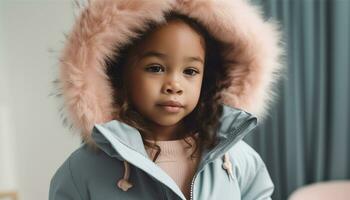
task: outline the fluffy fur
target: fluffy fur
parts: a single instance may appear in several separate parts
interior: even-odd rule
[[[90,0],[82,10],[77,19],[72,30],[68,36],[60,58],[60,73],[57,81],[59,93],[64,99],[63,112],[68,113],[63,118],[81,133],[83,139],[90,141],[90,133],[95,123],[103,123],[112,119],[112,113],[116,108],[112,108],[112,89],[105,71],[105,61],[107,57],[113,57],[115,50],[129,43],[131,39],[138,36],[136,30],[144,30],[148,21],[159,23],[164,22],[164,13],[173,11],[190,16],[206,27],[211,34],[219,40],[229,44],[229,48],[224,52],[226,64],[230,66],[230,74],[233,78],[231,86],[222,93],[223,103],[252,113],[261,118],[265,116],[269,106],[276,96],[273,91],[273,87],[280,76],[282,65],[283,48],[282,35],[278,24],[274,21],[265,21],[259,7],[254,6],[243,0],[99,0]]]

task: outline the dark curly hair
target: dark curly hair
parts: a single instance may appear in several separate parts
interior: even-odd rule
[[[199,101],[194,110],[184,118],[184,123],[186,130],[184,138],[185,141],[191,148],[192,146],[186,138],[192,137],[195,142],[195,149],[191,156],[192,159],[197,152],[201,152],[205,149],[212,149],[218,142],[216,138],[217,129],[220,124],[219,119],[222,113],[221,95],[221,91],[229,86],[230,78],[227,67],[225,67],[222,56],[222,51],[225,45],[210,35],[206,29],[199,23],[190,17],[176,13],[170,12],[165,17],[167,22],[172,20],[179,19],[186,23],[205,39],[205,56],[203,81]],[[139,32],[139,36],[126,45],[121,49],[117,49],[118,57],[110,58],[106,61],[107,68],[106,69],[112,88],[115,88],[114,93],[114,104],[118,109],[114,114],[114,118],[130,125],[137,129],[142,133],[151,133],[147,125],[147,120],[139,114],[129,102],[124,88],[122,76],[123,74],[123,68],[126,62],[128,53],[153,31],[157,27],[162,25],[160,24],[150,23],[146,26],[148,31]],[[161,151],[160,147],[154,143],[150,143],[142,137],[144,144],[149,147],[158,150],[152,160],[156,160]],[[198,132],[198,139],[193,135]]]

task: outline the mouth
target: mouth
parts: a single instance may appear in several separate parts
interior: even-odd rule
[[[184,106],[179,102],[175,101],[165,101],[167,102],[162,102],[158,104],[157,105],[161,108],[165,110],[166,112],[175,113],[179,112]]]

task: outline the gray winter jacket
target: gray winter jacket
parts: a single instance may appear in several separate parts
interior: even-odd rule
[[[112,200],[116,199],[131,200],[159,200],[163,199],[176,200],[185,199],[183,194],[172,178],[168,175],[149,158],[143,144],[140,133],[135,129],[119,121],[113,120],[107,123],[94,125],[92,136],[102,151],[95,151],[84,144],[69,157],[58,170],[51,181],[49,200]],[[260,157],[242,138],[255,128],[257,121],[255,117],[250,114],[240,110],[225,106],[221,121],[221,125],[217,135],[220,142],[214,149],[203,153],[199,166],[192,181],[191,190],[191,200],[229,200],[256,200],[271,199],[274,187],[264,163]],[[117,186],[117,182],[124,177],[124,170],[123,160],[131,164],[129,181],[133,186],[125,192]],[[228,153],[228,160],[232,165],[232,176],[223,168],[225,153]]]

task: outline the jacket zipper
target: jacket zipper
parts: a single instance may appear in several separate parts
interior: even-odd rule
[[[241,125],[231,134],[230,133],[230,138],[223,144],[228,144],[226,143],[231,142],[232,139],[235,138],[236,134],[237,136],[239,132],[248,125],[249,125],[251,120],[249,120],[245,122]],[[202,165],[202,166],[195,174],[191,182],[190,195],[190,200],[193,200],[193,188],[195,180],[198,174],[202,171],[203,167],[209,163],[210,162],[212,161],[207,161],[206,163]],[[211,151],[215,151],[218,147],[216,147]]]

